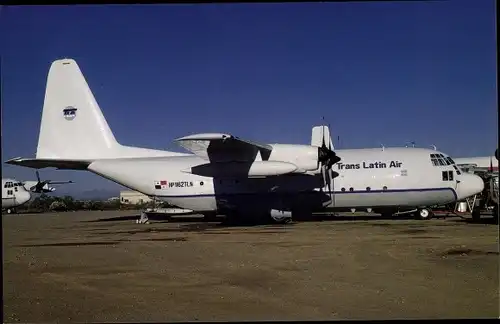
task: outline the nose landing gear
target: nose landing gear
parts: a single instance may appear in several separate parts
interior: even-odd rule
[[[415,218],[421,220],[425,220],[432,219],[434,215],[434,214],[430,209],[426,208],[419,208],[415,213]]]

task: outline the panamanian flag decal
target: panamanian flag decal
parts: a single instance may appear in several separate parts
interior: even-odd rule
[[[166,189],[167,187],[168,182],[166,180],[162,180],[160,181],[155,181],[155,189],[162,190],[162,189]]]

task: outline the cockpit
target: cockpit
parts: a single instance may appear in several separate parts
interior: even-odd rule
[[[444,155],[440,153],[435,153],[437,154],[430,154],[430,158],[433,165],[433,166],[437,167],[448,166],[452,166],[455,171],[457,175],[461,175],[461,172],[451,157],[447,156]],[[442,171],[442,180],[445,181],[453,181],[454,179],[453,171],[452,170]]]
[[[24,189],[24,187],[23,183],[19,182],[11,181],[6,181],[4,185],[4,188],[11,189],[12,187],[14,191],[17,192],[20,190]],[[8,194],[10,192],[12,192],[12,190],[8,190]]]
[[[22,186],[24,185],[20,182],[16,182],[9,181],[5,182],[4,187],[5,188],[13,188],[21,186]]]

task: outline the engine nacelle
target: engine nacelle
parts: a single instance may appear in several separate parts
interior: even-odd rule
[[[307,145],[279,144],[272,144],[273,148],[269,158],[270,161],[279,161],[288,162],[292,163],[297,166],[298,170],[296,171],[314,171],[318,169],[318,148],[313,146]]]
[[[182,171],[185,172],[208,177],[251,177],[272,176],[285,174],[293,172],[297,170],[297,166],[293,163],[280,161],[255,161],[250,164],[245,162],[231,162],[209,163],[198,165]]]

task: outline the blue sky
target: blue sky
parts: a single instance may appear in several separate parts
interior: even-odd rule
[[[452,0],[448,1],[239,4],[36,6],[3,7],[0,12],[2,91],[2,161],[17,156],[35,156],[47,72],[52,61],[66,56],[77,60],[115,136],[122,144],[183,151],[171,142],[174,138],[197,132],[229,132],[242,137],[263,142],[309,143],[312,125],[320,123],[323,115],[330,123],[335,139],[340,135],[340,148],[357,148],[379,146],[403,146],[412,140],[419,146],[437,145],[438,149],[456,157],[492,154],[497,146],[498,131],[496,75],[495,1],[473,1]],[[96,188],[117,188],[115,184],[87,172],[46,170],[41,171],[42,177],[58,180],[72,179],[76,182],[71,190],[88,190]],[[34,170],[3,164],[3,175],[26,180],[34,177]]]

